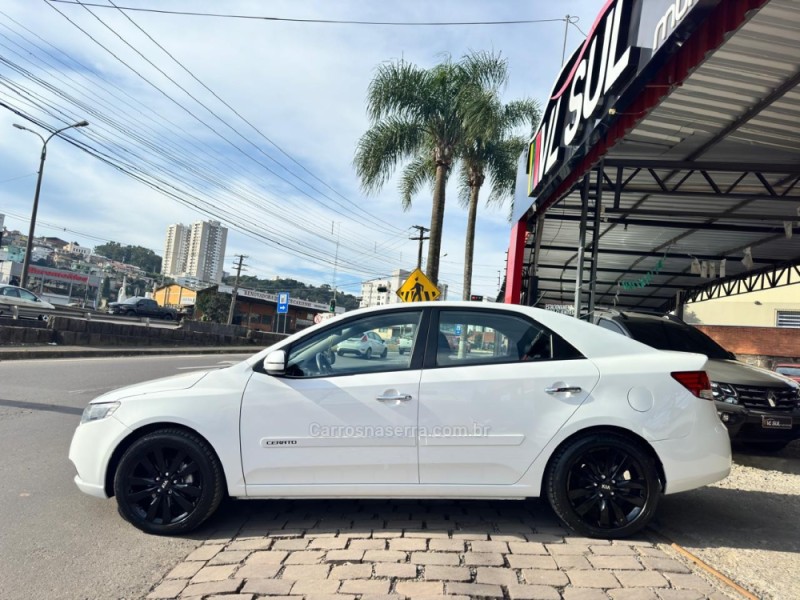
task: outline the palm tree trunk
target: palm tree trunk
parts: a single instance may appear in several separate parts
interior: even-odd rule
[[[468,218],[466,231],[465,250],[464,268],[463,289],[463,300],[468,301],[471,296],[471,284],[474,250],[474,243],[478,201],[480,189],[480,185],[474,185],[470,187],[470,195],[468,211]]]
[[[430,236],[426,269],[426,274],[433,284],[438,286],[439,259],[441,250],[441,242],[445,204],[445,189],[447,178],[447,165],[440,162],[436,168],[436,175],[432,205],[432,212],[430,230]]]

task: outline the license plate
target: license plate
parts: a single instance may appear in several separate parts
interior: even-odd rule
[[[762,428],[769,429],[792,429],[792,416],[762,416]]]

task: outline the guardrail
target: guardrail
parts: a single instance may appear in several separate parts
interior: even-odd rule
[[[0,302],[0,313],[10,313],[12,319],[30,318],[58,316],[83,319],[88,321],[95,320],[114,323],[126,323],[130,324],[141,323],[145,326],[150,326],[152,321],[162,324],[179,326],[180,321],[174,321],[159,319],[154,320],[149,317],[143,317],[116,315],[109,313],[86,308],[57,305],[52,309],[42,307],[13,305]]]

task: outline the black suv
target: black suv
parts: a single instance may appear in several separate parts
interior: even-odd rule
[[[765,450],[778,451],[794,440],[800,438],[800,385],[775,373],[737,361],[734,354],[726,350],[700,330],[674,317],[631,312],[597,311],[593,320],[598,326],[620,333],[657,349],[705,354],[709,360],[706,366],[720,419],[727,427],[732,440],[755,445]]]

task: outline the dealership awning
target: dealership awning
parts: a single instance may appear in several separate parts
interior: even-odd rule
[[[629,80],[599,104],[571,145],[562,143],[577,121],[568,113],[557,123],[557,113],[579,93],[571,82],[580,77],[580,49],[566,67],[553,90],[564,89],[561,107],[551,98],[541,137],[535,138],[522,164],[527,185],[522,195],[518,187],[515,203],[527,202],[512,235],[505,301],[539,305],[562,304],[579,305],[583,314],[598,306],[667,311],[687,301],[717,297],[800,282],[800,36],[800,13],[796,0],[652,1],[620,0],[608,2],[588,38],[583,57],[614,40],[602,18],[630,18],[632,45],[653,38]],[[624,49],[621,44],[608,53],[608,63]],[[545,157],[559,154],[546,174]],[[551,135],[555,143],[542,147]]]

